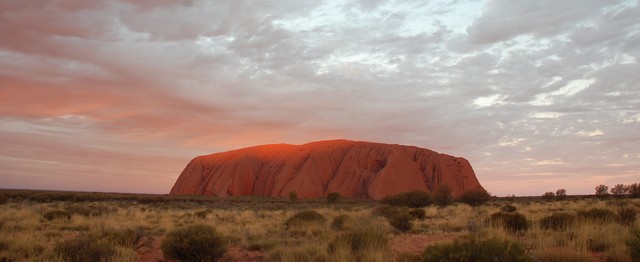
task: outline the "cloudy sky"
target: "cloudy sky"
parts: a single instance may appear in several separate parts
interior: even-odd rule
[[[496,195],[538,195],[564,187],[569,194],[593,193],[595,185],[640,182],[640,1],[563,0],[543,1],[510,0],[468,1],[288,1],[198,1],[70,0],[24,1],[0,0],[0,188],[19,188],[154,193],[167,193],[191,157],[260,144],[279,143],[301,144],[312,141],[341,138],[418,146],[469,159],[484,188]]]

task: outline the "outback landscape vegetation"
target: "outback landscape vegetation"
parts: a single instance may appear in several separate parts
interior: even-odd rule
[[[234,0],[0,0],[0,262],[261,261],[400,261],[640,261],[640,63],[640,0],[335,0],[313,1],[280,0],[258,1]]]
[[[493,197],[483,190],[470,191],[457,199],[452,199],[445,188],[432,194],[420,191],[403,193],[376,201],[361,199],[343,199],[337,193],[321,199],[298,199],[292,191],[289,198],[173,196],[13,190],[2,190],[0,197],[0,261],[636,261],[640,260],[640,221],[636,218],[640,207],[640,191],[638,184],[622,185],[622,194],[615,190],[582,196],[567,195],[560,189],[558,194],[533,197]]]

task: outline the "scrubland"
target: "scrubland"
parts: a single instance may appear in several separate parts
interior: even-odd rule
[[[222,248],[221,261],[436,261],[449,254],[452,247],[458,251],[476,248],[495,251],[501,256],[529,261],[638,261],[640,249],[640,221],[635,217],[640,208],[640,199],[572,197],[559,201],[545,201],[540,198],[493,199],[477,207],[455,202],[445,206],[431,205],[413,209],[387,206],[371,201],[342,199],[330,204],[324,199],[291,201],[287,199],[257,198],[252,197],[227,198],[149,196],[79,193],[21,191],[7,191],[0,192],[0,261],[175,261],[164,257],[162,251],[217,246]],[[197,232],[216,231],[207,234],[188,233],[185,238],[202,235],[188,239],[176,237],[177,233],[190,227]],[[179,241],[191,241],[185,248]],[[212,255],[201,260],[213,259],[218,255]]]

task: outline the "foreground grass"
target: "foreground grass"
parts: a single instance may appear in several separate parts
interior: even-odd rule
[[[411,229],[404,233],[395,229],[382,217],[372,215],[372,211],[379,204],[368,201],[346,200],[337,204],[328,204],[323,200],[300,201],[294,204],[282,199],[258,198],[168,198],[147,196],[96,194],[56,196],[34,192],[5,192],[9,200],[0,206],[0,257],[17,261],[72,261],[65,253],[76,254],[81,251],[96,250],[99,259],[111,261],[137,261],[142,259],[141,249],[154,248],[153,242],[162,240],[171,230],[190,225],[211,225],[225,237],[225,244],[239,252],[258,254],[258,259],[268,261],[420,261],[422,252],[426,246],[451,242],[455,239],[489,239],[515,242],[525,247],[528,257],[535,261],[632,261],[631,252],[625,243],[631,236],[631,228],[640,228],[640,222],[636,219],[629,223],[622,223],[616,216],[623,209],[640,210],[640,199],[579,199],[551,202],[532,200],[513,201],[497,200],[478,207],[456,204],[444,207],[424,207],[425,219],[411,221]],[[516,232],[487,222],[490,217],[506,205],[511,205],[527,219],[528,229]],[[565,213],[576,219],[562,228],[544,229],[540,221],[555,213]],[[303,210],[313,210],[325,218],[293,223],[287,221]],[[594,208],[609,210],[614,216],[588,220],[582,212]],[[229,252],[223,259],[229,260],[240,259]],[[341,217],[340,226],[331,225],[335,217]],[[408,241],[402,242],[393,241],[401,238]],[[418,246],[414,251],[408,245]]]

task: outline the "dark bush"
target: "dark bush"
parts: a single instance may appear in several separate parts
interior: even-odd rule
[[[108,261],[116,254],[116,250],[109,244],[96,238],[86,236],[82,236],[72,239],[57,243],[53,249],[55,253],[65,261],[82,262],[104,261]]]
[[[329,204],[333,204],[339,202],[341,195],[340,194],[336,192],[333,192],[327,195],[327,203]]]
[[[354,255],[357,261],[360,261],[364,254],[374,251],[388,249],[389,245],[389,240],[385,232],[375,228],[360,228],[341,234],[334,238],[328,245],[328,253],[336,253],[337,250],[346,248]]]
[[[593,252],[603,252],[610,248],[611,244],[605,241],[604,239],[600,238],[589,238],[591,239],[587,239],[587,250]]]
[[[416,208],[409,210],[409,213],[413,219],[420,220],[424,220],[426,217],[426,212],[424,209],[420,208]]]
[[[612,221],[616,217],[613,211],[607,209],[597,208],[590,208],[592,209],[578,211],[578,216],[581,218],[597,222],[605,222]]]
[[[210,210],[201,210],[203,211],[198,211],[194,213],[195,217],[202,219],[204,219],[210,214],[214,211]]]
[[[224,255],[227,250],[224,237],[213,227],[208,225],[191,225],[185,227],[174,229],[167,234],[161,244],[161,248],[166,258],[184,261],[215,261]]]
[[[443,207],[449,205],[453,203],[452,190],[450,186],[445,184],[440,184],[436,189],[434,193],[433,194],[433,200],[436,205]]]
[[[390,196],[383,198],[380,202],[387,205],[396,206],[404,206],[412,208],[420,208],[425,207],[431,205],[433,201],[431,196],[428,192],[420,191],[412,191],[410,192],[406,192]]]
[[[290,191],[289,193],[289,197],[290,201],[294,203],[297,202],[298,198],[297,193],[294,191]]]
[[[636,183],[632,183],[634,184],[627,185],[625,189],[625,190],[630,197],[633,198],[640,198],[640,184]]]
[[[635,261],[640,261],[640,228],[635,228],[630,231],[630,237],[627,239],[626,244],[631,254],[632,260]]]
[[[406,232],[412,229],[412,225],[411,220],[413,220],[413,217],[407,212],[400,212],[393,215],[389,218],[387,218],[388,223],[396,229],[402,232]]]
[[[0,194],[0,205],[6,204],[8,202],[8,198],[3,194]]]
[[[544,229],[548,229],[556,231],[564,231],[569,227],[575,224],[576,220],[576,216],[568,213],[554,213],[545,217],[540,220],[540,227]]]
[[[319,224],[323,224],[326,222],[326,218],[321,214],[313,210],[307,210],[295,214],[285,222],[285,227],[287,228],[304,225],[307,224],[312,224],[316,223]]]
[[[481,188],[478,189],[470,190],[463,193],[460,198],[460,201],[471,206],[477,207],[482,205],[487,202],[491,199],[491,195],[485,190]]]
[[[405,207],[400,207],[385,205],[380,205],[372,210],[372,215],[377,216],[381,216],[386,218],[390,218],[396,214],[401,213],[408,213],[409,209]]]
[[[453,243],[445,244],[436,244],[426,248],[422,255],[422,261],[429,262],[452,261],[533,261],[533,259],[527,255],[526,250],[520,243],[493,239],[481,240],[471,239],[469,240],[457,240]]]
[[[67,221],[71,219],[71,215],[69,212],[60,210],[53,210],[46,212],[43,216],[44,218],[49,221],[58,220],[65,220]]]
[[[348,228],[349,226],[347,225],[351,222],[352,218],[345,214],[344,214],[334,217],[331,223],[331,228],[335,230],[343,230]]]
[[[542,197],[545,201],[550,201],[554,200],[555,196],[555,193],[553,192],[547,192],[543,194]]]
[[[499,226],[503,227],[507,231],[513,233],[517,233],[523,231],[527,231],[529,227],[529,223],[525,216],[517,212],[510,213],[498,212],[493,214],[492,214],[488,221],[490,225],[495,226]]]
[[[517,208],[511,205],[506,205],[502,207],[501,206],[501,211],[505,212],[506,213],[511,213],[516,211],[517,209]]]
[[[637,215],[637,214],[636,210],[632,207],[624,207],[626,208],[621,208],[618,210],[618,214],[617,219],[618,223],[625,225],[630,225],[634,223],[636,219]]]
[[[117,212],[117,208],[115,207],[103,204],[93,204],[89,205],[83,204],[85,205],[70,205],[65,208],[65,211],[74,214],[80,215],[86,217],[96,217]]]

